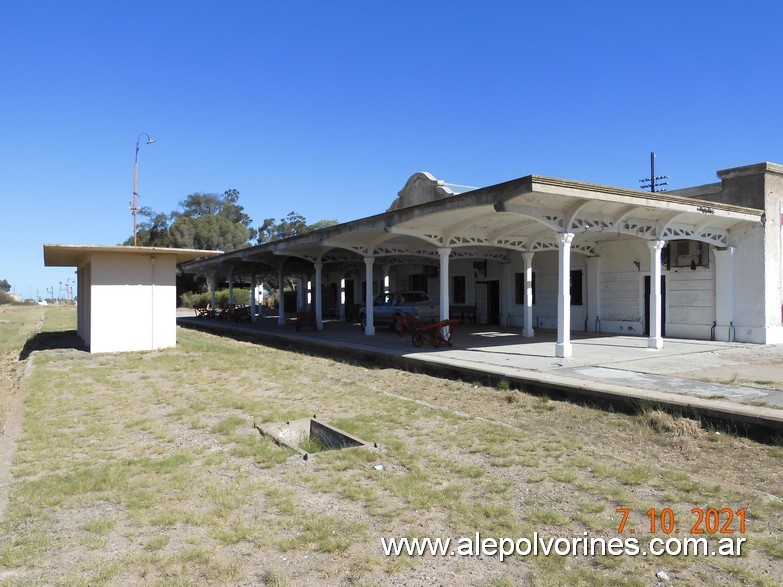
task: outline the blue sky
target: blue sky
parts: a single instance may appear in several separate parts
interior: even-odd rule
[[[514,2],[340,1],[321,2],[21,1],[0,0],[0,199],[0,275],[27,297],[75,276],[71,269],[43,268],[42,243],[118,244],[131,235],[132,166],[136,137],[145,131],[158,141],[140,150],[139,192],[142,205],[167,213],[190,193],[240,190],[240,202],[256,223],[296,210],[312,221],[326,219],[344,221],[383,212],[412,173],[425,170],[450,183],[486,186],[533,173],[632,188],[649,173],[649,151],[657,152],[657,173],[670,175],[670,189],[714,182],[716,170],[763,161],[783,162],[783,78],[778,71],[783,46],[779,33],[783,4],[776,2],[665,1],[653,2]]]

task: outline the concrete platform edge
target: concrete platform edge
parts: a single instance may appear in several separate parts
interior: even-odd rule
[[[481,367],[476,364],[467,365],[429,353],[422,353],[415,356],[384,352],[370,346],[301,337],[294,333],[251,330],[237,325],[210,321],[178,320],[179,326],[237,339],[267,344],[276,348],[362,362],[377,366],[394,367],[445,378],[474,379],[493,385],[504,379],[515,385],[540,393],[556,392],[561,395],[603,401],[619,406],[636,406],[642,403],[665,405],[687,415],[737,423],[783,432],[783,410],[759,406],[752,406],[724,400],[700,398],[634,388],[517,369],[506,369],[494,366]]]

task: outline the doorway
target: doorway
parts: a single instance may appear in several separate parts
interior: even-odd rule
[[[500,284],[499,280],[488,280],[475,282],[476,292],[477,323],[485,325],[500,325]]]
[[[644,323],[644,335],[650,335],[650,321],[651,313],[650,309],[651,289],[651,276],[644,276],[644,306],[645,310]],[[661,337],[665,336],[666,310],[666,277],[661,275]]]

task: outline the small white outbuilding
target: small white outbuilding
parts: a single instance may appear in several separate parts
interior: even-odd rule
[[[220,251],[155,247],[44,244],[44,266],[71,266],[77,268],[77,333],[91,353],[152,350],[176,346],[176,265],[180,263],[219,254]]]

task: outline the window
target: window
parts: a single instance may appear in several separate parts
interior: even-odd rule
[[[583,270],[572,270],[570,273],[570,289],[571,305],[575,305],[579,306],[583,305]]]
[[[515,304],[524,304],[525,277],[524,273],[515,273]]]
[[[464,304],[466,301],[466,280],[465,276],[454,276],[452,281],[453,287],[453,302],[457,304]]]
[[[709,245],[703,242],[688,240],[681,240],[677,241],[670,241],[664,249],[662,253],[662,262],[667,268],[676,267],[687,267],[693,269],[697,267],[709,267]]]
[[[426,274],[420,274],[409,275],[409,289],[416,291],[422,291],[428,294],[428,289],[427,285],[428,281]]]
[[[525,303],[525,273],[515,273],[515,303],[521,305]],[[535,272],[532,272],[532,305],[535,305],[536,301],[536,276]]]

